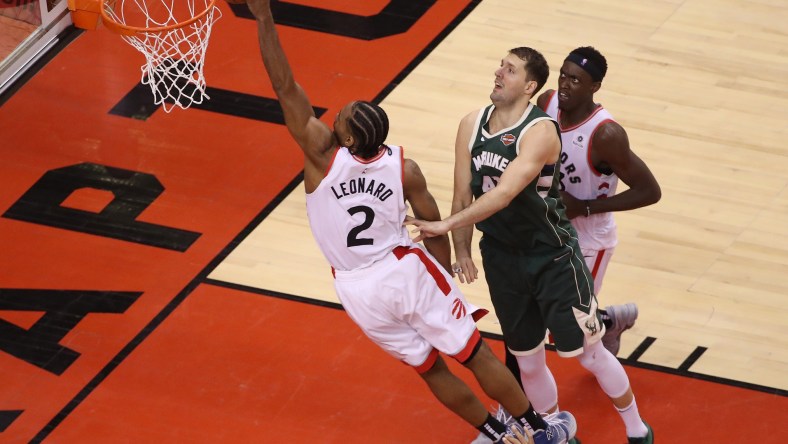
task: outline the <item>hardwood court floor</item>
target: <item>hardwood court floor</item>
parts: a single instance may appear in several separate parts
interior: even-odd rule
[[[212,100],[202,107],[167,114],[151,104],[149,91],[138,85],[142,56],[103,29],[77,36],[11,96],[0,98],[0,246],[0,442],[310,442],[467,443],[476,433],[433,400],[414,372],[377,350],[336,306],[328,267],[317,251],[306,224],[300,173],[303,158],[280,122],[257,49],[254,22],[222,3],[223,18],[215,25],[205,67]],[[293,25],[311,18],[334,25],[323,32],[282,25],[279,30],[297,77],[326,123],[350,97],[380,101],[392,117],[391,143],[401,144],[422,167],[444,213],[450,208],[453,135],[461,115],[486,103],[495,67],[508,48],[524,44],[541,49],[555,70],[570,49],[592,43],[607,55],[611,69],[598,97],[627,128],[633,146],[655,171],[665,194],[659,205],[618,216],[621,240],[601,296],[602,304],[637,300],[642,312],[637,326],[625,336],[622,354],[641,409],[663,443],[740,442],[756,434],[760,442],[784,442],[788,359],[785,299],[788,264],[788,184],[784,118],[787,63],[784,8],[777,3],[697,0],[619,3],[440,0],[393,13],[381,26],[364,26],[343,16],[307,9],[313,14],[294,14]],[[584,444],[623,442],[622,424],[588,374],[550,351],[548,358],[559,384],[562,406],[576,412]],[[328,8],[358,16],[376,15],[389,1],[298,2],[305,8]],[[474,303],[489,306],[483,282],[463,287]],[[502,356],[493,315],[479,324]],[[377,38],[420,16],[400,34]]]

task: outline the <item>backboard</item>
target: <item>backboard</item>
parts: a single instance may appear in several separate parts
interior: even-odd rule
[[[59,35],[72,23],[66,0],[0,0],[0,95],[32,65],[59,41]]]

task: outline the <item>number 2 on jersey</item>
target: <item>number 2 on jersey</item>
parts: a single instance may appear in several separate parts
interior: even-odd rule
[[[365,216],[365,220],[359,225],[350,230],[347,236],[347,246],[348,248],[356,246],[367,245],[372,245],[375,241],[370,238],[359,238],[358,235],[363,231],[369,228],[372,224],[376,215],[373,210],[366,206],[356,206],[348,209],[348,213],[352,216],[358,213],[363,213]]]

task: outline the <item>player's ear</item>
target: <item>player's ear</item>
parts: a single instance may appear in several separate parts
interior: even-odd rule
[[[533,80],[530,80],[526,82],[526,87],[525,89],[527,94],[532,97],[535,93],[537,89],[537,82]]]
[[[592,88],[592,93],[596,93],[601,87],[601,81],[597,82],[594,82],[592,85],[591,90]]]

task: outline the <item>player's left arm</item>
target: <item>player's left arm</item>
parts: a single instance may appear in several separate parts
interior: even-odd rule
[[[608,122],[597,130],[592,141],[592,162],[597,170],[608,170],[616,174],[622,182],[628,186],[627,190],[607,198],[589,201],[590,214],[618,211],[625,211],[651,205],[659,201],[661,197],[661,189],[655,177],[645,162],[631,150],[627,134],[621,125],[615,122]]]
[[[441,220],[440,212],[436,201],[432,195],[428,190],[426,180],[416,162],[410,159],[404,159],[404,190],[405,198],[409,203],[415,218],[426,221],[437,221]],[[442,235],[428,238],[423,240],[424,245],[427,249],[449,273],[453,275],[451,268],[451,250],[448,233]]]

